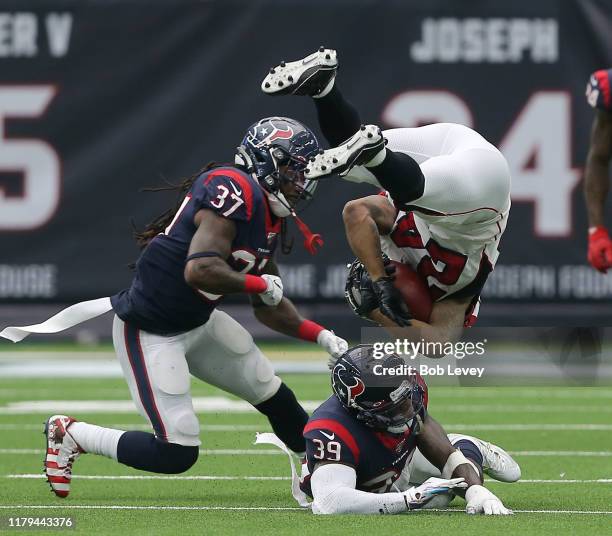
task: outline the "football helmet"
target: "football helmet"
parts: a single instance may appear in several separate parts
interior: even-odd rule
[[[284,117],[267,117],[250,126],[236,153],[235,163],[244,167],[254,176],[266,192],[272,212],[279,217],[286,217],[292,214],[300,201],[309,200],[315,191],[316,182],[305,178],[304,173],[308,159],[319,153],[319,143],[311,130],[298,121]],[[281,189],[285,183],[293,183],[295,195],[288,199]]]
[[[395,354],[384,354],[379,358],[372,344],[362,344],[349,349],[337,362],[332,371],[332,390],[342,405],[355,415],[357,419],[375,430],[395,434],[401,434],[409,430],[416,435],[419,431],[421,423],[425,416],[427,404],[427,385],[421,376],[413,369],[409,370],[405,361]],[[405,367],[406,373],[397,374],[399,367]],[[393,368],[393,374],[386,374]]]

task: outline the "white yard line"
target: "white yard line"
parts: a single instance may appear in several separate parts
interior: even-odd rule
[[[132,475],[75,475],[73,478],[80,480],[207,480],[211,481],[242,480],[273,481],[291,480],[290,476],[250,476],[234,475],[230,476],[224,475]],[[566,484],[587,483],[612,484],[612,478],[601,478],[599,479],[521,479],[517,484],[531,484],[535,483]],[[10,474],[4,475],[4,478],[15,479],[43,479],[47,477],[42,473],[35,473],[31,474]],[[497,481],[490,479],[485,479],[486,482],[493,483]]]
[[[9,510],[114,510],[168,510],[189,511],[193,510],[198,511],[204,510],[239,511],[308,511],[308,509],[296,507],[246,506],[176,506],[154,505],[74,505],[70,504],[64,505],[23,505],[0,505],[0,509]],[[537,514],[548,514],[559,515],[568,514],[572,515],[576,514],[591,515],[612,515],[612,511],[565,510],[513,510],[514,513]],[[417,514],[426,515],[431,512],[456,513],[464,513],[463,509],[449,509],[437,510],[416,510],[411,515]]]
[[[274,481],[291,480],[291,476],[251,476],[235,475],[233,476],[219,475],[129,475],[76,475],[72,477],[81,480],[210,480],[214,481],[237,480],[251,480]],[[12,474],[4,475],[5,478],[14,479],[36,479],[47,478],[43,473],[36,473],[32,474]]]
[[[450,432],[462,432],[479,430],[494,431],[606,431],[612,431],[612,424],[581,423],[577,424],[550,424],[546,423],[536,424],[532,423],[526,424],[517,423],[513,424],[452,424],[445,423],[444,428]],[[201,423],[201,430],[211,432],[263,432],[270,431],[268,424],[256,425],[241,425],[221,424],[213,425]],[[44,425],[43,421],[39,424],[0,423],[0,430],[30,430],[42,432]],[[151,426],[141,423],[116,423],[114,424],[101,424],[105,426],[125,430],[135,429],[140,430],[150,430]]]
[[[262,432],[271,431],[268,424],[256,425],[227,425],[225,424],[211,425],[201,423],[200,427],[202,431],[215,432]],[[30,430],[43,432],[44,424],[41,420],[41,424],[26,424],[0,423],[0,430]],[[113,424],[105,424],[102,426],[124,430],[151,430],[151,425],[140,423],[115,423]]]
[[[562,451],[532,450],[530,451],[508,451],[512,456],[527,457],[535,456],[540,457],[554,456],[557,457],[563,456],[574,457],[612,457],[612,451]],[[214,456],[235,455],[244,455],[248,456],[257,455],[277,455],[286,456],[283,452],[277,449],[200,449],[199,453],[202,455]],[[0,454],[37,455],[42,455],[44,449],[29,449],[7,448],[5,449],[0,449]]]
[[[278,449],[200,449],[199,452],[202,455],[215,456],[232,455],[246,455],[250,456],[255,455],[278,455],[285,456],[287,455]],[[4,449],[0,449],[0,454],[36,455],[41,455],[44,453],[44,449],[29,449],[8,448]]]
[[[136,413],[135,404],[130,400],[25,400],[10,402],[0,408],[0,415],[46,414],[61,413],[71,414],[128,413]],[[493,414],[516,413],[526,414],[535,413],[544,413],[548,414],[573,412],[598,414],[605,413],[612,413],[612,406],[598,405],[575,405],[568,407],[560,405],[530,404],[520,408],[509,404],[500,404],[494,405],[486,403],[480,404],[434,404],[433,413],[482,413]],[[258,411],[248,402],[223,396],[207,396],[192,398],[195,413],[254,413]],[[306,411],[313,411],[323,402],[319,400],[304,400],[300,402]]]

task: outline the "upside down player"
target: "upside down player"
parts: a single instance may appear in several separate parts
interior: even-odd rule
[[[356,110],[345,99],[336,85],[337,60],[335,50],[322,48],[300,61],[281,64],[271,70],[262,83],[262,90],[270,95],[293,94],[313,97],[322,131],[333,148],[320,153],[307,166],[306,177],[321,178],[336,174],[349,181],[369,183],[385,189],[385,195],[374,195],[351,201],[345,207],[343,214],[348,241],[354,253],[365,267],[364,281],[349,281],[349,285],[375,298],[365,296],[356,312],[386,326],[413,326],[419,328],[422,338],[443,342],[458,339],[464,325],[472,322],[477,316],[480,292],[499,255],[498,244],[505,228],[510,207],[510,174],[506,160],[498,150],[475,131],[458,124],[442,123],[416,128],[400,128],[383,131],[373,125],[363,126]],[[429,323],[414,320],[385,269],[382,252],[392,259],[412,266],[428,284],[434,303]]]
[[[305,447],[302,431],[308,417],[290,389],[275,374],[271,364],[254,343],[252,336],[235,320],[216,308],[224,294],[249,294],[258,321],[281,333],[321,344],[331,355],[339,356],[347,349],[347,342],[312,321],[303,319],[283,293],[282,283],[272,257],[278,234],[282,234],[283,218],[293,215],[312,249],[315,238],[295,215],[294,208],[299,201],[311,196],[316,184],[303,178],[306,159],[318,151],[317,139],[307,127],[292,119],[272,117],[252,125],[237,152],[235,165],[210,165],[181,185],[182,203],[153,222],[138,237],[143,248],[131,287],[110,298],[114,310],[113,343],[135,404],[152,425],[155,434],[102,428],[60,414],[49,418],[46,428],[48,447],[45,465],[48,480],[54,493],[62,498],[69,494],[73,461],[83,452],[104,455],[136,469],[161,473],[180,473],[192,467],[198,456],[200,426],[190,396],[190,374],[248,401],[269,420],[273,429],[294,452],[303,454]],[[30,332],[41,332],[41,325],[7,329],[1,334],[17,342]],[[94,302],[84,302],[71,308],[73,316]]]
[[[592,124],[590,144],[585,170],[584,190],[588,215],[588,262],[599,271],[605,273],[612,265],[612,242],[605,226],[604,207],[609,189],[609,164],[612,159],[612,69],[595,71],[591,76],[587,86],[586,94],[588,103],[595,109],[595,117]]]
[[[482,485],[483,472],[500,481],[512,482],[520,479],[520,469],[514,460],[502,449],[473,437],[460,435],[447,436],[439,423],[427,412],[428,395],[426,382],[415,372],[399,375],[382,374],[405,363],[401,358],[390,353],[380,358],[374,357],[373,345],[360,345],[349,350],[338,360],[332,372],[333,395],[314,412],[304,430],[307,443],[307,473],[302,477],[301,490],[313,498],[312,511],[319,514],[359,513],[364,514],[396,514],[428,506],[447,506],[456,494],[465,497],[467,514],[507,514],[511,513],[496,496]],[[441,480],[428,478],[442,476]]]

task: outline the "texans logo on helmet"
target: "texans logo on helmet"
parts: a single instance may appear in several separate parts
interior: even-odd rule
[[[294,135],[294,131],[292,127],[281,121],[270,120],[263,123],[261,123],[255,126],[251,132],[247,136],[247,142],[251,144],[254,148],[259,148],[270,145],[274,141],[280,139],[291,139]]]
[[[348,375],[350,379],[354,379],[355,383],[351,385],[346,383],[343,372],[346,372],[346,368],[343,364],[339,363],[334,367],[332,378],[334,391],[346,399],[343,403],[347,406],[351,406],[354,400],[359,396],[365,392],[365,385],[361,379],[359,378]]]

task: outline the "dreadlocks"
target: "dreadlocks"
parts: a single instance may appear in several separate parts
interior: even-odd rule
[[[171,222],[179,208],[185,196],[190,189],[197,177],[210,170],[217,167],[229,166],[231,164],[221,164],[214,162],[210,162],[191,176],[185,179],[179,184],[167,183],[167,186],[152,188],[142,188],[140,192],[150,192],[171,191],[173,190],[177,192],[177,199],[174,206],[161,214],[145,226],[143,230],[139,231],[132,222],[134,236],[140,249],[144,249],[153,238],[165,230]]]
[[[216,167],[234,167],[234,164],[229,164],[219,163],[212,161],[191,176],[185,179],[179,184],[175,184],[167,182],[167,186],[152,188],[141,188],[141,192],[177,191],[177,198],[174,206],[161,214],[145,226],[143,230],[139,231],[132,221],[133,234],[140,249],[144,249],[155,236],[164,232],[176,214],[185,196],[192,186],[195,180],[202,174]],[[287,254],[291,251],[293,244],[293,239],[288,237],[287,230],[287,225],[284,217],[281,221],[281,250],[283,254]],[[130,264],[130,268],[134,268],[135,264]]]

